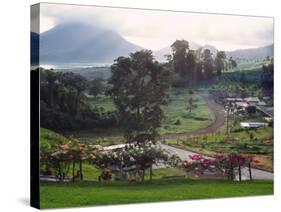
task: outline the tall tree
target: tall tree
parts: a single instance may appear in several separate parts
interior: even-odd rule
[[[199,48],[196,50],[195,49],[196,61],[196,67],[195,69],[197,81],[200,81],[204,79],[203,70],[203,65],[202,58],[203,54],[202,53],[203,48],[201,47]]]
[[[100,94],[104,91],[103,88],[104,90],[103,85],[103,79],[101,78],[96,78],[90,81],[88,86],[89,94],[94,96],[95,97],[99,94]]]
[[[260,77],[260,82],[262,89],[263,95],[270,96],[274,95],[273,94],[274,76],[274,66],[273,59],[270,64],[266,64],[262,66],[262,71]]]
[[[173,56],[174,66],[175,70],[180,76],[185,77],[186,77],[187,72],[186,67],[186,56],[189,49],[189,42],[185,40],[177,40],[171,45]]]
[[[229,69],[232,69],[237,67],[237,63],[231,56],[229,59]]]
[[[163,116],[163,112],[160,106],[167,104],[168,98],[168,94],[167,92],[170,85],[170,72],[164,68],[157,62],[153,60],[152,52],[148,50],[144,50],[129,54],[131,57],[120,57],[115,60],[115,63],[111,66],[112,74],[110,81],[113,87],[112,86],[111,94],[117,107],[120,124],[124,130],[124,135],[128,143],[129,142],[139,142],[154,141],[158,134],[158,128],[160,127]]]
[[[195,83],[197,82],[197,78],[196,67],[197,66],[196,61],[197,60],[196,56],[196,52],[193,50],[189,50],[186,56],[186,68],[188,73],[187,77],[189,82],[190,87],[191,86]]]
[[[204,49],[202,58],[203,60],[203,69],[205,73],[206,78],[209,79],[212,77],[214,68],[214,63],[210,49]]]
[[[76,97],[72,105],[72,111],[74,118],[77,114],[79,109],[79,104],[80,104],[83,97],[82,98],[82,93],[87,87],[87,79],[82,76],[78,74],[75,74],[71,72],[65,72],[67,73],[62,73],[60,76],[60,80],[64,86],[71,88],[70,90]]]
[[[224,51],[218,51],[216,55],[215,62],[215,64],[217,72],[217,75],[220,79],[221,75],[223,69],[224,71],[225,65],[224,67],[226,56],[226,55]]]

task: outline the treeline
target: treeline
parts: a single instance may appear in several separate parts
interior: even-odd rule
[[[84,129],[98,127],[114,126],[116,123],[115,112],[106,112],[99,108],[91,106],[86,95],[89,94],[95,96],[99,93],[106,93],[108,88],[104,87],[101,80],[88,80],[81,75],[68,72],[64,73],[60,72],[55,72],[51,70],[45,70],[40,68],[34,71],[40,71],[40,120],[41,126],[49,129],[58,130]]]
[[[269,96],[273,97],[274,83],[274,62],[273,58],[267,58],[267,60],[265,60],[269,63],[263,65],[262,68],[262,72],[260,77],[261,81],[261,85],[263,94],[265,96]]]
[[[224,51],[218,51],[214,56],[210,49],[204,49],[200,48],[196,50],[192,50],[189,46],[189,42],[185,40],[177,40],[171,45],[172,51],[172,55],[167,55],[168,64],[170,64],[176,74],[173,84],[176,87],[191,87],[195,85],[200,82],[212,81],[213,78],[217,76],[218,79],[220,79],[223,70],[228,70],[237,67],[237,62],[230,57],[228,60]]]
[[[223,79],[218,82],[213,84],[209,87],[209,91],[217,102],[225,104],[225,99],[228,97],[244,98],[252,96],[262,98],[266,97],[270,99],[266,101],[268,105],[273,105],[273,100],[274,78],[274,63],[273,58],[270,59],[266,59],[262,67],[255,70],[241,71],[240,73],[239,71],[226,73],[223,75]]]

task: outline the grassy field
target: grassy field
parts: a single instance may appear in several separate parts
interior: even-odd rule
[[[188,100],[190,98],[189,89],[179,88],[177,89],[172,89],[170,92],[170,100],[168,105],[163,107],[165,117],[162,122],[162,125],[160,129],[160,134],[167,134],[172,133],[187,132],[191,131],[208,126],[213,120],[214,116],[206,104],[198,94],[194,94],[193,97],[195,103],[197,107],[190,112],[186,109]],[[92,132],[87,131],[79,132],[69,132],[78,137],[93,137],[114,136],[120,136],[121,132],[116,129],[95,130]],[[95,98],[90,98],[89,100],[92,104],[93,107],[103,108],[104,111],[112,111],[117,110],[111,98],[103,95],[100,95]]]
[[[273,181],[246,181],[240,182],[218,181],[211,180],[207,181],[201,181],[185,179],[169,180],[161,180],[154,180],[151,182],[146,182],[143,184],[130,184],[126,182],[102,183],[86,181],[72,184],[73,183],[41,183],[40,190],[41,208],[49,208],[72,207],[102,205],[117,204],[138,203],[164,201],[189,200],[212,198],[239,197],[244,196],[270,195],[273,194]]]
[[[103,95],[99,95],[96,97],[89,98],[89,100],[91,103],[93,107],[97,107],[105,109],[103,110],[105,111],[115,111],[116,109],[116,108],[110,96]]]
[[[65,131],[61,133],[67,136],[73,136],[83,142],[91,143],[100,145],[104,146],[108,145],[112,145],[122,143],[124,143],[124,139],[121,130],[117,128],[108,128],[100,129],[97,128],[89,130],[85,130]]]
[[[188,100],[190,98],[190,94],[188,93],[188,89],[173,89],[170,93],[170,101],[168,105],[163,108],[165,117],[162,123],[162,127],[160,129],[161,134],[173,133],[186,132],[192,131],[201,128],[206,127],[213,121],[214,117],[213,113],[209,109],[205,102],[203,101],[202,97],[197,94],[193,94],[192,98],[195,99],[195,104],[198,106],[190,112],[186,109]]]

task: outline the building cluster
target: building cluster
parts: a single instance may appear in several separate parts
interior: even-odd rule
[[[231,108],[231,113],[236,116],[243,118],[261,118],[265,121],[261,122],[241,122],[240,125],[241,128],[255,128],[263,126],[272,125],[273,125],[273,113],[272,98],[270,97],[264,97],[260,99],[261,98],[255,97],[249,97],[245,98],[226,98],[226,108]]]

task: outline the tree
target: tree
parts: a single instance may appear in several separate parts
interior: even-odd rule
[[[202,46],[200,49],[199,47],[196,51],[195,49],[196,61],[196,69],[195,67],[196,78],[199,82],[200,81],[204,79],[203,70],[202,54]]]
[[[272,96],[273,94],[274,76],[274,70],[273,59],[270,64],[262,66],[262,72],[260,76],[260,82],[262,89],[264,95],[268,96]]]
[[[184,40],[176,40],[171,46],[173,54],[174,67],[176,72],[181,76],[184,77],[186,77],[187,73],[186,64],[186,58],[187,52],[189,49],[189,42]]]
[[[40,100],[44,100],[45,103],[50,107],[52,107],[54,103],[55,99],[54,101],[56,91],[58,76],[58,74],[57,73],[52,71],[53,70],[45,70],[41,69],[40,72]]]
[[[152,180],[152,166],[157,164],[175,166],[179,163],[179,157],[162,148],[159,144],[155,144],[152,142],[148,142],[144,143],[138,143],[126,144],[124,148],[120,148],[109,151],[104,151],[102,150],[95,154],[95,157],[90,159],[90,162],[96,165],[102,169],[109,169],[113,167],[116,170],[118,170],[118,174],[121,179],[124,179],[126,176],[123,170],[130,170],[134,172],[136,177],[137,173],[140,177],[142,182],[144,182],[145,172],[148,168],[150,171],[150,180]]]
[[[76,177],[77,177],[80,179],[78,180],[83,180],[83,171],[82,166],[83,160],[87,159],[87,155],[85,149],[85,144],[80,143],[80,141],[76,139],[72,138],[71,137],[71,141],[69,145],[69,150],[68,150],[71,155],[72,159],[72,179],[74,183]],[[75,165],[78,161],[79,167],[79,171],[78,171],[76,176],[75,175]]]
[[[89,94],[94,96],[95,97],[99,94],[103,92],[103,79],[99,78],[96,78],[89,82]]]
[[[208,79],[212,78],[214,66],[214,64],[211,51],[209,49],[205,49],[203,52],[203,69],[205,73],[206,78]]]
[[[187,77],[189,82],[189,84],[190,86],[197,82],[197,78],[196,67],[197,66],[196,61],[196,52],[193,50],[189,50],[186,56],[186,69],[188,73]]]
[[[157,62],[153,60],[152,52],[149,50],[143,50],[130,54],[130,57],[120,57],[116,59],[114,64],[111,66],[112,74],[110,81],[112,85],[111,94],[118,111],[119,122],[123,129],[127,142],[144,142],[149,140],[154,141],[158,134],[158,129],[161,125],[161,121],[164,115],[161,106],[167,104],[168,98],[168,91],[170,84],[170,72],[164,68]]]
[[[222,69],[223,71],[225,67],[224,65],[226,57],[226,55],[224,51],[218,51],[215,59],[215,64],[217,72],[217,75],[219,78],[220,79],[222,71]]]
[[[73,116],[76,116],[78,112],[79,108],[79,103],[81,102],[82,96],[81,98],[82,91],[84,91],[87,87],[87,80],[82,76],[78,74],[75,74],[71,72],[65,72],[67,73],[62,73],[60,76],[60,80],[64,86],[75,88],[69,91],[73,92],[76,97],[73,106],[73,112],[72,110]]]
[[[63,130],[99,127],[112,126],[116,124],[115,112],[105,112],[96,107],[92,107],[90,102],[86,99],[85,91],[89,92],[89,84],[88,80],[81,76],[73,73],[68,73],[56,72],[49,70],[40,69],[40,121],[41,127],[56,130]]]
[[[193,91],[191,90],[189,91],[190,97],[188,100],[187,109],[189,112],[190,113],[192,113],[190,112],[198,106],[195,104],[194,103],[193,95]]]
[[[237,63],[231,56],[229,59],[229,67],[230,65],[229,69],[232,69],[237,67]]]

